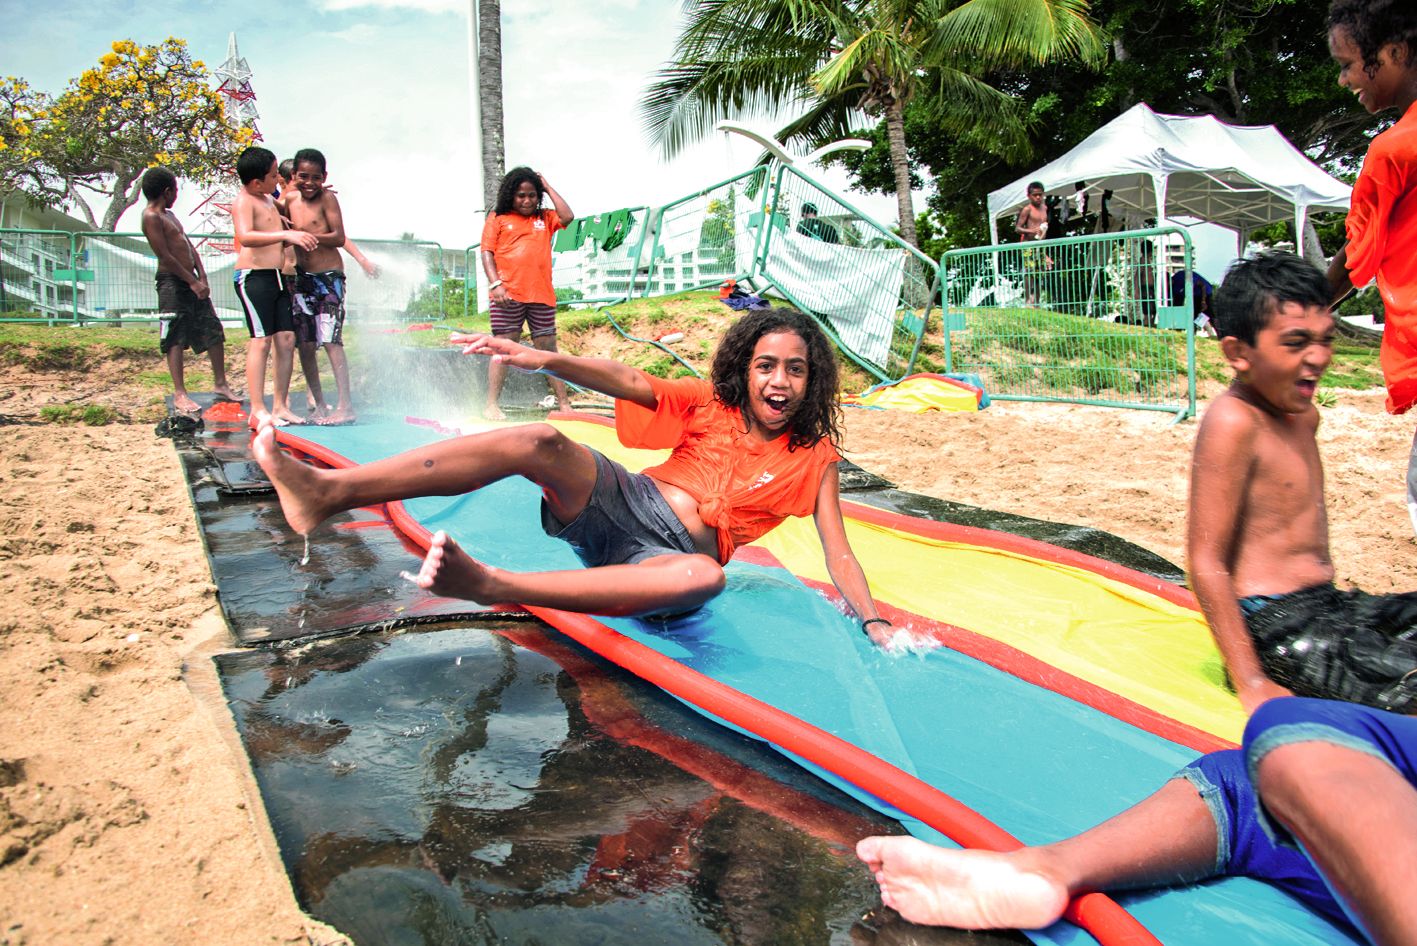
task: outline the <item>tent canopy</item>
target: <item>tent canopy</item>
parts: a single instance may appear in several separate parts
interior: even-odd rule
[[[1160,115],[1140,103],[1102,127],[1061,157],[989,195],[988,208],[991,222],[1024,206],[1028,182],[1040,180],[1048,191],[1072,195],[1075,182],[1085,181],[1090,192],[1113,191],[1110,207],[1120,217],[1128,208],[1161,222],[1187,216],[1245,232],[1292,216],[1300,230],[1309,209],[1347,211],[1352,188],[1324,172],[1286,139],[1274,126],[1239,126],[1226,124],[1211,116]]]

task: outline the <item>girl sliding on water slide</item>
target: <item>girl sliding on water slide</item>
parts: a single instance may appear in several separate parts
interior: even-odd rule
[[[485,354],[506,365],[545,373],[616,398],[616,431],[625,446],[673,450],[667,461],[638,475],[544,423],[501,428],[443,441],[357,467],[323,471],[285,456],[276,446],[272,424],[263,421],[254,441],[254,454],[274,484],[290,527],[304,535],[336,512],[413,497],[464,494],[511,475],[521,475],[543,489],[542,528],[571,545],[587,569],[517,574],[474,560],[443,532],[436,533],[416,581],[432,593],[488,603],[511,602],[607,615],[673,614],[696,608],[723,590],[725,565],[737,547],[764,534],[788,516],[814,516],[832,581],[874,639],[887,640],[891,623],[880,617],[847,539],[839,503],[837,369],[828,341],[810,317],[791,310],[763,310],[745,316],[724,335],[714,358],[710,382],[691,377],[665,381],[613,360],[585,358],[531,348],[485,334],[454,336],[465,354]]]

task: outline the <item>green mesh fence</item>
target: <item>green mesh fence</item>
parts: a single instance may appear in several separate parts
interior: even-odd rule
[[[11,320],[151,322],[159,318],[155,285],[156,259],[141,233],[81,232],[77,233],[0,230],[0,317]],[[371,323],[441,318],[445,307],[445,273],[442,247],[433,242],[359,239],[359,247],[378,270],[371,276],[346,256],[347,314],[352,321]],[[234,289],[235,246],[230,233],[198,233],[189,235],[207,271],[213,304],[222,320],[239,324],[244,320]]]
[[[727,279],[744,279],[753,273],[755,255],[761,239],[763,215],[759,206],[764,200],[768,169],[759,167],[667,204],[646,216],[651,233],[644,236],[635,264],[635,273],[630,295],[655,296],[717,286]]]
[[[951,251],[942,260],[945,317],[944,352],[946,371],[980,374],[992,398],[1050,400],[1168,411],[1182,418],[1195,412],[1195,363],[1191,241],[1183,229],[1164,228]]]
[[[89,310],[88,291],[93,274],[76,270],[72,234],[63,231],[0,229],[0,320],[11,321],[73,322]]]
[[[897,380],[914,370],[932,307],[939,270],[937,264],[888,230],[789,166],[778,171],[759,269],[762,278],[800,309],[814,315],[834,337],[845,353],[881,380]]]

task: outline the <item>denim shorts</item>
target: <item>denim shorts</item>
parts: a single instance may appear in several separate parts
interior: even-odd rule
[[[1324,742],[1370,755],[1388,762],[1412,785],[1417,786],[1417,719],[1350,703],[1306,698],[1279,698],[1264,703],[1251,718],[1245,730],[1243,748],[1210,753],[1182,769],[1175,777],[1187,779],[1198,791],[1215,821],[1217,833],[1216,874],[1251,877],[1270,883],[1295,897],[1315,912],[1346,926],[1352,924],[1321,875],[1286,830],[1268,817],[1254,790],[1255,773],[1263,757],[1280,746],[1302,742]]]
[[[597,451],[591,450],[596,462],[596,482],[586,506],[572,522],[563,524],[550,511],[544,500],[541,505],[542,526],[546,534],[567,542],[587,567],[635,563],[664,554],[692,554],[698,551],[689,533],[662,495],[653,480],[644,474],[634,474]]]

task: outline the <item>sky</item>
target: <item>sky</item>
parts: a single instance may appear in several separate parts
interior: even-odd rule
[[[204,0],[53,0],[40,8],[28,0],[0,0],[0,70],[55,95],[121,37],[152,45],[173,34],[186,39],[194,56],[213,68],[226,58],[228,35],[233,31],[251,70],[264,143],[284,159],[303,147],[316,147],[328,157],[330,184],[336,188],[351,236],[394,239],[407,232],[460,250],[479,238],[474,216],[483,204],[471,172],[477,161],[471,127],[468,69],[468,0],[246,0],[223,4]],[[760,149],[742,137],[717,134],[668,163],[642,133],[637,102],[656,69],[669,59],[681,25],[682,5],[676,0],[502,0],[506,167],[527,164],[541,172],[581,216],[627,206],[663,204],[750,168]],[[851,195],[851,202],[888,223],[895,222],[894,197]],[[194,227],[199,218],[184,216],[202,197],[196,184],[183,188],[176,210]],[[138,229],[138,206],[119,223],[122,230]],[[845,188],[844,172],[827,172],[828,180]],[[747,122],[765,131],[775,127],[770,118]]]

